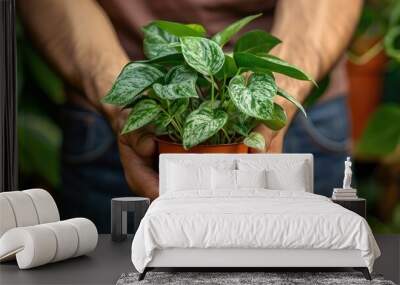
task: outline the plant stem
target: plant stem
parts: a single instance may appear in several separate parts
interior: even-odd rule
[[[221,128],[221,129],[227,140],[227,143],[230,143],[230,138],[228,134],[224,128]]]
[[[211,99],[213,105],[214,102],[214,90],[215,84],[214,79],[212,74],[210,75],[211,83]]]

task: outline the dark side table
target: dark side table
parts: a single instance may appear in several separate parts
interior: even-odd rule
[[[134,213],[133,214],[134,223],[133,228],[133,234],[135,234],[139,226],[141,220],[144,216],[150,204],[150,200],[148,198],[140,197],[121,197],[119,198],[113,198],[111,201],[111,233],[112,241],[124,241],[127,237],[127,232],[128,228],[127,224],[128,212]]]
[[[334,203],[338,204],[345,208],[358,214],[364,218],[366,218],[366,200],[362,198],[356,198],[358,199],[347,200],[335,199],[331,199]]]

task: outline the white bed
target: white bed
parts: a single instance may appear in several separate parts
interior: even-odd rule
[[[313,167],[312,154],[261,154],[243,155],[169,154],[160,156],[160,197],[153,202],[141,223],[132,243],[132,262],[143,278],[148,269],[156,267],[340,267],[362,268],[365,276],[369,277],[374,260],[381,254],[367,223],[362,217],[331,202],[328,198],[313,194]],[[273,187],[266,187],[237,188],[239,184],[252,186],[256,178],[251,176],[266,170],[266,179]],[[214,181],[212,187],[205,182],[211,174],[213,180],[217,177],[209,172],[209,166],[224,179],[216,190]],[[223,174],[237,173],[234,189],[224,181],[229,180]],[[186,170],[198,167],[200,171],[194,176]],[[186,183],[193,184],[193,189],[185,189]],[[238,181],[241,173],[243,182]],[[176,169],[176,165],[184,166]]]

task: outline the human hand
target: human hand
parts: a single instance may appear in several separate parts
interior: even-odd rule
[[[158,173],[154,170],[154,166],[156,151],[156,144],[153,134],[144,129],[127,134],[118,136],[118,143],[121,160],[125,175],[126,180],[131,189],[138,195],[149,198],[153,200],[158,197],[159,192],[158,189]]]
[[[274,131],[262,124],[259,124],[254,130],[259,133],[262,134],[265,140],[266,147],[264,151],[258,150],[259,149],[250,148],[250,152],[253,153],[281,153],[283,149],[284,136],[286,132],[286,128],[283,129],[278,131]]]

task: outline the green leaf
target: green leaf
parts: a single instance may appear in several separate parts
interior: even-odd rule
[[[306,112],[305,110],[301,104],[301,103],[296,100],[296,98],[295,98],[289,94],[284,90],[280,88],[278,88],[278,90],[277,94],[282,97],[283,97],[292,103],[298,108],[299,108],[304,115],[306,118],[307,116]]]
[[[183,24],[174,22],[166,21],[158,20],[160,21],[155,21],[153,22],[156,26],[165,31],[169,33],[178,37],[185,37],[189,36],[196,37],[204,37],[206,33],[205,28],[198,24]]]
[[[175,117],[185,112],[187,109],[189,105],[189,98],[182,98],[180,99],[179,99],[172,101],[172,103],[170,107],[170,114]]]
[[[187,118],[184,126],[183,139],[183,145],[185,149],[188,149],[203,142],[214,135],[216,133],[224,126],[228,119],[228,116],[223,110],[219,109],[202,108],[196,110],[189,114]]]
[[[400,26],[393,26],[395,27],[390,28],[386,35],[385,34],[384,43],[385,49],[387,54],[391,57],[400,62],[400,43],[399,45],[400,39]]]
[[[244,76],[238,75],[232,78],[228,88],[230,97],[232,101],[239,110],[249,116],[252,117],[264,120],[271,119],[273,112],[273,99],[276,94],[277,90],[274,78],[268,74],[258,74],[256,73],[251,75],[247,82]]]
[[[144,34],[143,46],[146,57],[150,59],[156,58],[171,54],[177,53],[179,52],[179,48],[173,45],[179,43],[179,38],[161,29],[154,23],[150,23],[149,25],[145,26],[142,30]]]
[[[150,65],[145,64],[141,63],[130,63],[125,66],[116,80],[108,94],[102,99],[102,102],[121,106],[127,105],[133,102],[139,94],[156,82],[162,78],[164,74],[158,69]]]
[[[257,18],[261,16],[263,14],[256,14],[258,15],[254,15],[246,17],[233,23],[224,29],[223,31],[219,32],[212,37],[212,40],[222,47],[223,46],[237,33],[245,26],[252,21]]]
[[[189,67],[185,65],[180,65],[178,66],[172,67],[166,75],[165,78],[165,82],[168,83],[179,83],[183,81],[192,80],[196,81],[197,79],[197,75],[196,71]]]
[[[399,147],[400,143],[400,105],[392,103],[393,104],[387,104],[380,106],[377,110],[371,117],[357,147],[357,154],[368,156],[376,156],[378,157],[387,155],[395,151],[395,149]]]
[[[29,45],[23,47],[23,50],[26,54],[24,58],[27,65],[30,71],[30,80],[33,79],[40,89],[44,91],[45,95],[52,101],[56,104],[61,104],[65,102],[65,98],[63,81],[60,78],[34,49]]]
[[[122,131],[122,135],[140,128],[148,124],[153,121],[162,110],[161,109],[157,102],[151,99],[143,99],[136,104],[132,109],[126,121]]]
[[[226,54],[224,55],[225,59],[224,64],[222,68],[220,69],[216,75],[216,78],[220,80],[224,78],[225,75],[227,79],[228,78],[232,77],[235,75],[236,75],[238,69],[234,60],[232,56]]]
[[[155,92],[160,98],[165,99],[172,100],[181,98],[198,97],[196,87],[197,73],[192,69],[186,66],[181,65],[173,68],[168,72],[165,78],[165,82],[168,84],[162,85],[157,83],[152,86]]]
[[[247,68],[256,72],[265,71],[275,72],[283,74],[296,79],[303,80],[311,81],[316,84],[312,78],[304,72],[298,68],[278,58],[271,55],[267,55],[259,56],[253,54],[240,52],[238,53],[234,53],[234,58],[239,68],[240,67]]]
[[[189,65],[197,71],[205,75],[213,75],[217,73],[222,67],[225,59],[224,54],[221,48],[214,42],[205,38],[193,37],[184,37],[180,38],[182,50],[183,55],[188,65]]]
[[[172,117],[167,114],[164,112],[159,112],[157,116],[152,122],[152,123],[155,127],[155,134],[159,136],[161,135],[165,135],[169,133],[169,129],[168,127],[172,120]]]
[[[287,121],[287,117],[286,113],[283,108],[279,105],[275,103],[274,103],[273,107],[273,111],[272,115],[270,119],[262,120],[262,123],[272,130],[278,130],[282,128],[286,125]]]
[[[18,132],[19,158],[21,171],[25,174],[42,177],[45,181],[49,182],[51,186],[56,187],[59,185],[60,179],[60,159],[62,135],[60,128],[48,117],[42,114],[26,110],[20,110],[18,117]]]
[[[136,63],[151,64],[171,65],[176,64],[182,64],[184,61],[183,55],[180,53],[172,53],[174,54],[160,55],[162,56],[151,58],[153,59],[135,61]]]
[[[262,30],[253,30],[246,33],[238,39],[234,47],[234,51],[235,53],[239,52],[256,54],[261,53],[268,53],[272,48],[281,43],[281,40]]]
[[[203,25],[192,23],[194,24],[186,24],[186,26],[192,28],[192,29],[197,31],[202,34],[203,38],[205,36],[207,32]]]
[[[256,132],[251,132],[243,141],[247,146],[258,149],[262,151],[266,150],[265,149],[265,140],[263,136],[260,133]]]
[[[160,98],[164,99],[173,100],[181,98],[198,97],[198,95],[196,91],[195,82],[194,80],[186,80],[188,81],[183,81],[179,83],[178,83],[163,85],[157,83],[153,85],[153,88],[156,93]]]

